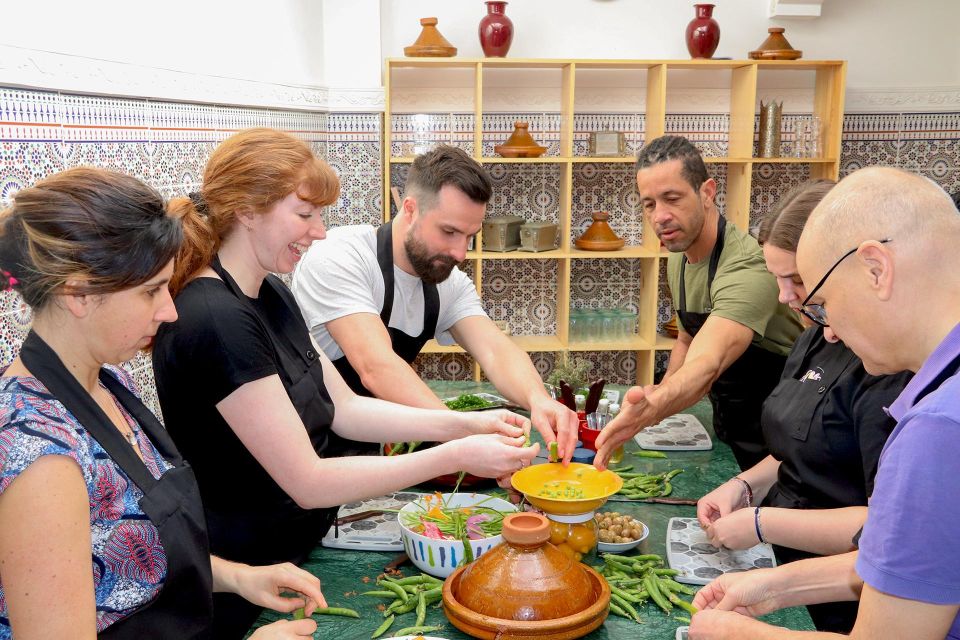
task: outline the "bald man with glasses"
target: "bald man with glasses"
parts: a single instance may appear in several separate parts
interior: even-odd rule
[[[817,283],[803,304],[806,314],[829,328],[861,358],[868,372],[876,375],[908,370],[916,374],[888,411],[898,423],[883,450],[858,551],[845,555],[800,561],[774,569],[726,575],[701,590],[693,604],[704,610],[692,618],[690,640],[809,638],[818,635],[775,628],[751,618],[783,607],[839,600],[861,600],[851,638],[875,640],[921,640],[960,639],[960,547],[954,543],[960,524],[960,462],[960,297],[960,217],[949,196],[928,179],[891,168],[870,168],[853,173],[834,188],[814,211],[802,235],[796,260],[802,280]]]

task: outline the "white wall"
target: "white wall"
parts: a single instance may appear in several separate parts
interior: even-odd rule
[[[345,110],[375,110],[381,107],[381,66],[383,57],[398,57],[420,32],[420,17],[438,16],[441,32],[467,56],[481,56],[476,27],[486,10],[482,0],[168,0],[159,4],[122,0],[34,0],[30,2],[3,2],[0,14],[0,83],[61,90],[186,100]],[[825,0],[820,19],[767,19],[767,0],[714,0],[722,34],[717,56],[743,57],[764,39],[768,26],[785,25],[790,42],[809,59],[848,59],[847,86],[852,92],[892,90],[891,106],[960,110],[960,39],[954,35],[960,20],[960,0]],[[506,10],[517,26],[511,57],[610,58],[686,58],[683,32],[693,14],[692,3],[679,0],[512,0]],[[908,105],[911,90],[922,98]]]
[[[714,16],[722,30],[717,56],[744,58],[764,40],[769,26],[785,26],[787,39],[809,59],[848,59],[847,85],[852,88],[915,87],[960,87],[960,40],[955,33],[960,23],[960,0],[826,0],[818,19],[767,19],[768,0],[715,0]],[[512,0],[505,10],[516,26],[510,57],[603,58],[636,58],[659,59],[688,58],[683,33],[694,13],[692,3],[675,0]],[[383,56],[400,58],[404,46],[411,44],[420,32],[419,17],[438,16],[440,32],[459,49],[459,56],[482,56],[476,28],[486,9],[481,0],[382,0]]]

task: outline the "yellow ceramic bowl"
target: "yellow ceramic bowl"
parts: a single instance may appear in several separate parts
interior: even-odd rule
[[[512,477],[512,486],[524,495],[529,503],[548,513],[564,515],[585,513],[596,509],[604,504],[608,497],[619,491],[624,481],[616,474],[608,470],[598,471],[594,466],[580,463],[572,463],[565,468],[559,462],[529,466],[515,473]]]

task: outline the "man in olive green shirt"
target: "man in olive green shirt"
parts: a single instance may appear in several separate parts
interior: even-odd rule
[[[742,470],[751,467],[768,455],[760,426],[761,405],[778,382],[788,353],[802,329],[798,317],[779,301],[775,277],[766,270],[763,254],[755,239],[725,221],[715,206],[716,182],[708,177],[702,157],[688,139],[668,135],[651,141],[640,152],[637,164],[637,183],[644,209],[661,241],[672,254],[668,259],[668,280],[679,321],[679,335],[661,384],[629,389],[621,413],[597,438],[598,453],[595,463],[603,469],[612,450],[643,429],[693,404],[708,392],[714,409],[714,428],[719,438],[730,445]]]

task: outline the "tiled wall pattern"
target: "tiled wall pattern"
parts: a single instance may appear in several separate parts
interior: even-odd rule
[[[341,198],[326,211],[331,225],[380,222],[382,207],[382,118],[379,114],[321,113],[174,103],[41,92],[0,87],[0,203],[47,174],[87,163],[127,172],[148,182],[168,197],[187,193],[198,187],[206,160],[216,144],[235,131],[252,126],[272,126],[303,137],[335,168],[342,182]],[[960,191],[960,113],[849,114],[844,121],[841,174],[869,165],[897,166],[926,175],[951,192]],[[553,334],[556,329],[556,263],[549,260],[499,261],[484,263],[483,296],[490,316],[508,321],[516,335]],[[614,229],[632,245],[642,240],[642,217],[630,164],[576,164],[573,179],[573,236],[587,227],[593,210],[608,209]],[[551,164],[525,165],[493,164],[488,167],[496,188],[490,213],[556,221],[559,214],[559,167]],[[574,260],[571,293],[574,306],[635,305],[639,276],[639,260]],[[448,142],[473,153],[473,115],[464,113],[396,114],[390,124],[393,133],[392,156],[410,156],[416,147]],[[493,147],[505,141],[517,120],[527,121],[536,141],[548,147],[547,155],[559,156],[559,118],[556,113],[492,114],[483,118],[483,155],[493,155]],[[643,113],[585,114],[575,116],[574,155],[588,156],[589,131],[608,129],[624,132],[627,155],[634,155],[645,139]],[[754,166],[751,227],[766,213],[785,189],[808,178],[808,165],[758,164]],[[689,136],[707,155],[726,155],[730,119],[727,114],[668,115],[667,132]],[[30,323],[30,314],[13,295],[0,295],[0,364],[11,361]],[[473,361],[463,354],[426,354],[416,360],[416,367],[425,378],[471,379]],[[576,354],[595,361],[599,375],[625,384],[635,379],[636,361],[631,353]],[[139,380],[148,399],[155,398],[148,359],[140,356],[126,365]],[[672,305],[662,272],[658,326],[672,317]],[[546,376],[553,367],[557,353],[530,354],[539,370]],[[718,183],[718,203],[725,205],[725,165],[708,166]],[[792,116],[785,116],[782,134],[785,155],[792,146]],[[391,168],[391,184],[402,186],[409,166],[398,164]],[[658,368],[665,367],[667,353],[657,353]],[[464,265],[472,276],[473,264]]]

